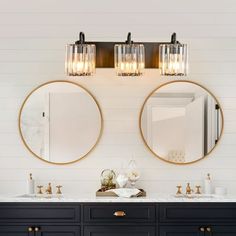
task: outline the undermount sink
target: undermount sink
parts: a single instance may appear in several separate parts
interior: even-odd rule
[[[181,198],[186,199],[210,199],[218,197],[215,195],[198,194],[178,194],[180,195],[175,195],[176,198],[180,198],[181,200]]]
[[[58,199],[63,198],[63,195],[59,194],[49,194],[51,195],[47,194],[21,194],[23,195],[19,195],[15,197],[20,198],[35,199],[51,199],[55,198]]]

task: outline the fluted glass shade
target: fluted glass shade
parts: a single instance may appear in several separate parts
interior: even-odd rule
[[[188,58],[187,45],[185,44],[176,43],[174,44],[161,44],[159,48],[159,66],[161,75],[172,76],[186,76],[188,72]]]
[[[114,53],[115,69],[118,76],[137,76],[142,75],[145,67],[145,49],[143,44],[116,44],[114,47]]]
[[[96,61],[96,46],[93,44],[70,44],[66,46],[66,51],[65,70],[67,75],[72,76],[87,76],[92,75],[95,73]]]

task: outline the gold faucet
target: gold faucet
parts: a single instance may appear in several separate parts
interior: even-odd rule
[[[45,191],[47,194],[52,194],[52,190],[51,183],[49,183],[48,186]]]
[[[186,190],[186,194],[191,194],[193,191],[190,186],[190,183],[187,183]]]

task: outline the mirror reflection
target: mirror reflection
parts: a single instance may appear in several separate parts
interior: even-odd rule
[[[42,85],[30,93],[24,102],[21,109],[19,119],[19,127],[21,136],[25,145],[35,156],[44,160],[45,161],[60,164],[70,163],[78,160],[88,154],[95,146],[100,136],[102,127],[102,118],[100,109],[94,97],[85,89],[77,84],[67,81],[54,81]]]
[[[145,143],[152,152],[158,157],[168,162],[180,164],[180,163],[184,164],[191,163],[203,158],[212,151],[221,137],[223,125],[223,113],[215,96],[203,87],[195,83],[188,81],[174,81],[163,85],[156,89],[146,100],[141,112],[140,123],[141,133]]]

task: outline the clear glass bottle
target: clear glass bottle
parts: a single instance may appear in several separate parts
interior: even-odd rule
[[[129,180],[132,188],[135,188],[135,185],[137,181],[140,177],[140,173],[137,167],[136,161],[135,160],[131,160],[128,165],[128,169],[127,174]]]

